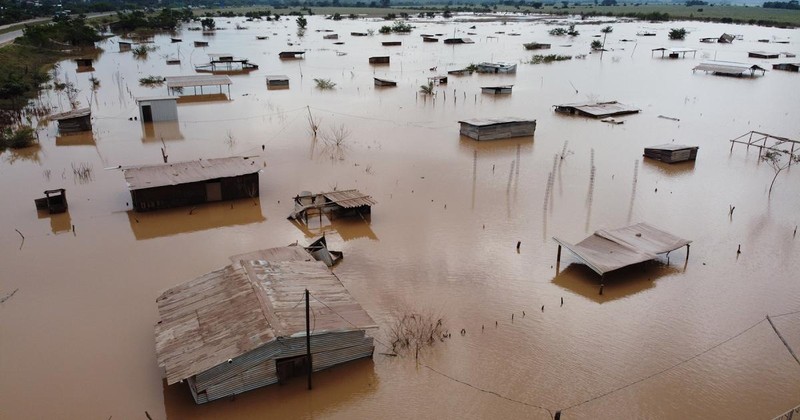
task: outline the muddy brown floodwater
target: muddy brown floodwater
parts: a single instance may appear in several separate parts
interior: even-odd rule
[[[171,44],[169,35],[158,35],[147,60],[118,52],[117,37],[102,42],[94,74],[102,84],[92,94],[88,73],[75,73],[75,62],[61,62],[57,77],[77,84],[79,101],[93,108],[93,132],[84,136],[57,137],[55,124],[39,125],[40,147],[0,154],[0,297],[18,291],[0,306],[0,419],[141,419],[146,411],[155,419],[342,418],[550,418],[548,411],[563,410],[563,418],[771,418],[800,404],[800,367],[764,318],[768,313],[795,352],[800,346],[800,239],[792,234],[800,220],[800,178],[795,167],[781,173],[770,196],[766,193],[773,174],[754,149],[730,148],[730,140],[752,129],[800,139],[800,75],[770,69],[774,60],[747,59],[748,50],[800,53],[800,31],[690,22],[613,24],[605,54],[546,65],[523,64],[532,54],[520,44],[535,41],[554,44],[542,53],[585,54],[603,25],[579,25],[579,37],[551,38],[548,26],[534,22],[416,22],[413,34],[351,37],[353,31],[377,30],[384,21],[330,21],[313,15],[303,38],[297,38],[295,21],[263,22],[219,18],[217,35],[181,30],[182,43]],[[306,392],[303,379],[196,407],[184,384],[164,387],[154,353],[155,299],[163,290],[225,265],[231,255],[308,240],[324,231],[332,248],[346,253],[334,272],[381,327],[373,335],[384,343],[393,313],[408,308],[440,313],[451,332],[467,330],[423,352],[418,365],[409,357],[386,357],[379,342],[373,357],[316,374],[314,391]],[[258,156],[267,163],[260,175],[260,199],[141,214],[133,213],[123,175],[112,167],[160,162],[163,144],[171,162],[236,155]],[[621,227],[642,220],[693,241],[687,265],[684,250],[611,276],[599,296],[597,277],[566,252],[556,274],[554,234],[575,243],[597,229]],[[152,126],[128,119],[138,115],[134,97],[166,95],[166,88],[141,88],[136,80],[147,75],[189,75],[212,52],[230,52],[260,65],[256,72],[232,76],[231,100],[187,101],[178,105],[179,122]],[[355,187],[377,199],[370,221],[344,221],[301,229],[286,220],[295,193]],[[519,115],[539,120],[535,137],[479,143],[459,136],[459,119]],[[598,99],[617,100],[643,109],[620,126],[553,113],[554,104]],[[437,86],[435,100],[416,93],[427,77],[480,61],[519,62],[516,75],[451,76],[447,85]],[[702,60],[711,59],[758,63],[770,70],[762,78],[731,78],[691,72]],[[695,163],[668,165],[642,159],[643,146],[673,142],[700,146]],[[69,214],[39,218],[32,202],[47,188],[67,188]],[[307,122],[308,111],[321,121],[321,137],[343,128],[349,133],[340,149],[312,139]],[[651,49],[663,46],[699,48],[696,59],[652,59]],[[421,33],[469,36],[477,43],[456,46],[421,42]],[[700,44],[697,39],[727,32],[744,36],[732,44]],[[264,77],[282,73],[291,79],[289,90],[267,90]],[[513,84],[513,95],[481,95],[480,85]],[[65,95],[48,90],[41,99],[61,110],[69,106]],[[685,26],[690,32],[686,41],[668,41],[669,28]],[[278,51],[305,49],[305,59],[280,61]],[[390,54],[391,65],[370,67],[367,57]],[[76,179],[71,166],[90,165],[91,179]],[[397,88],[375,88],[373,76],[397,80]],[[313,78],[330,78],[335,90],[317,90]],[[342,46],[323,39],[322,28],[336,31]],[[180,56],[181,66],[164,64],[166,56]],[[759,43],[757,39],[789,39],[789,44]],[[384,40],[401,40],[402,47],[382,47]],[[199,38],[210,42],[208,48],[192,48]],[[656,37],[636,37],[643,29],[657,33]]]

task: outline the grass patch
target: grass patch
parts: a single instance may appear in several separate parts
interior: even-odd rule
[[[141,86],[145,86],[150,87],[163,85],[166,79],[163,77],[150,75],[150,76],[138,79]]]

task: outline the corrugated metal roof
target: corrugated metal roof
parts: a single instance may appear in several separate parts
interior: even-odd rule
[[[190,76],[178,76],[166,77],[166,83],[168,88],[180,88],[184,87],[207,86],[229,85],[233,83],[227,75],[192,75]]]
[[[82,108],[60,113],[51,115],[50,118],[52,120],[56,120],[58,121],[68,119],[83,117],[91,114],[91,109],[88,107]]]
[[[166,291],[157,300],[160,322],[155,326],[157,358],[159,365],[165,368],[168,385],[176,383],[269,343],[279,337],[305,335],[305,308],[303,304],[304,290],[308,289],[313,297],[311,303],[315,316],[314,331],[318,334],[337,331],[349,331],[376,327],[375,323],[369,315],[348,292],[337,277],[320,261],[286,261],[246,260],[210,273]]]
[[[267,81],[280,81],[284,80],[288,81],[289,80],[288,76],[284,75],[267,75],[266,78]]]
[[[334,191],[321,194],[326,197],[325,198],[335,203],[344,208],[353,208],[363,206],[371,206],[377,203],[368,195],[359,192],[358,190],[352,189],[353,190]]]
[[[246,157],[231,157],[225,158],[211,159],[177,163],[150,165],[123,168],[123,173],[127,182],[129,190],[136,190],[171,185],[176,185],[213,179],[238,176],[258,172],[262,166],[256,163],[254,159]]]
[[[763,68],[755,64],[720,61],[710,61],[708,62],[704,62],[695,67],[693,70],[698,70],[718,73],[727,74],[738,75],[748,71],[754,71],[756,70],[767,71]]]
[[[523,123],[535,122],[536,120],[531,119],[527,119],[516,117],[499,117],[495,118],[476,118],[458,121],[459,123],[463,123],[475,126],[483,127],[488,126],[502,124],[512,123],[516,123],[525,122]]]
[[[570,250],[580,260],[600,275],[624,267],[656,258],[658,254],[665,253],[677,249],[690,243],[691,241],[683,239],[644,223],[633,225],[613,230],[599,230],[579,243],[571,244],[558,238],[553,238],[556,242]]]
[[[180,98],[173,96],[154,96],[150,97],[142,97],[136,98],[137,103],[145,101],[162,101],[169,100],[176,101]]]
[[[630,113],[636,113],[640,112],[640,109],[614,101],[609,101],[605,102],[570,103],[566,104],[556,105],[557,108],[571,108],[596,117],[602,117],[606,116]]]
[[[669,144],[665,144],[659,145],[646,147],[646,149],[652,149],[663,150],[674,151],[688,149],[697,149],[699,146],[680,145],[682,144],[667,143]]]

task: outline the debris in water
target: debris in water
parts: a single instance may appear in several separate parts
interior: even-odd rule
[[[14,294],[19,290],[17,289],[16,289],[10,293],[6,295],[1,298],[0,299],[0,304],[4,303],[12,297],[14,296]]]

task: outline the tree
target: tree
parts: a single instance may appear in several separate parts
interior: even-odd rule
[[[793,154],[789,151],[773,149],[767,149],[767,151],[763,153],[760,159],[770,164],[775,173],[775,174],[770,184],[768,195],[770,195],[776,180],[779,174],[793,163],[800,163],[800,155]]]
[[[307,20],[302,16],[301,16],[296,19],[296,22],[299,29],[305,29],[307,25]]]
[[[214,30],[215,28],[215,22],[213,18],[208,17],[203,19],[200,22],[203,29],[204,30]]]
[[[683,28],[671,28],[668,35],[669,39],[676,40],[683,40],[688,32]]]
[[[600,31],[604,34],[602,43],[602,47],[604,50],[604,47],[606,40],[607,35],[613,31],[613,27],[612,26],[608,26],[604,28]]]
[[[596,39],[591,42],[591,49],[595,51],[598,51],[603,49],[603,42],[602,42],[599,40]]]

